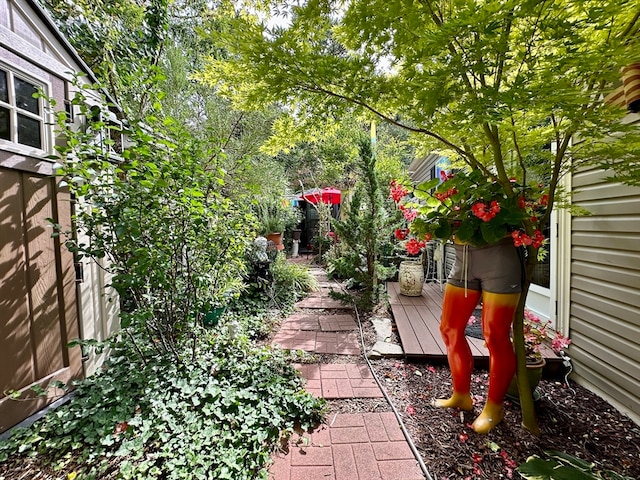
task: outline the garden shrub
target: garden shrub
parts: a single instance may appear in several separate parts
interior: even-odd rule
[[[51,412],[30,428],[16,431],[9,440],[0,442],[0,463],[15,454],[38,458],[60,472],[72,473],[79,478],[98,478],[115,462],[119,479],[265,479],[271,451],[282,436],[289,435],[298,423],[303,429],[316,425],[322,418],[324,401],[314,398],[303,389],[303,378],[290,366],[285,352],[253,347],[248,343],[210,331],[198,334],[207,339],[199,344],[200,351],[193,362],[177,363],[162,355],[148,356],[145,363],[133,352],[130,344],[122,343],[115,347],[113,355],[103,371],[77,384],[75,396],[70,403]]]
[[[195,326],[201,323],[205,313],[214,306],[226,303],[243,288],[242,275],[245,268],[244,256],[250,236],[251,223],[241,202],[235,202],[224,194],[224,173],[215,162],[223,153],[210,151],[206,144],[169,119],[160,122],[151,117],[144,123],[132,123],[125,129],[129,143],[118,158],[111,150],[111,135],[107,132],[104,143],[94,141],[96,133],[118,128],[100,120],[102,116],[86,106],[86,99],[79,93],[73,100],[88,124],[86,131],[75,131],[68,126],[64,112],[59,115],[58,126],[68,141],[57,147],[62,185],[67,185],[77,202],[74,218],[75,227],[87,236],[89,242],[83,242],[72,232],[62,232],[67,246],[79,258],[107,259],[102,264],[112,275],[112,284],[120,295],[122,310],[121,322],[135,342],[145,336],[159,351],[168,352],[180,360],[184,352],[177,348],[180,339],[192,337]]]

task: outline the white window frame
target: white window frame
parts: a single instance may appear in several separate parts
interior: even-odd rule
[[[38,102],[40,114],[38,115],[20,108],[16,105],[15,90],[15,77],[32,84],[43,91],[45,96],[49,96],[51,91],[51,85],[47,82],[33,77],[20,69],[5,63],[0,63],[0,69],[6,73],[7,79],[7,85],[8,103],[0,100],[0,106],[8,109],[10,118],[10,140],[0,138],[0,145],[4,150],[8,150],[16,153],[32,156],[44,156],[51,152],[52,127],[48,110],[48,106],[43,97],[37,98]],[[41,148],[26,145],[18,142],[18,113],[35,120],[39,122],[40,126]]]

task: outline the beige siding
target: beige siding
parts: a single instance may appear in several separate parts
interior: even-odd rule
[[[574,379],[588,386],[636,420],[640,420],[640,189],[606,181],[607,173],[597,168],[578,172],[572,177],[573,199],[574,203],[590,211],[590,215],[572,218],[571,240],[570,317],[570,333],[573,343],[570,350],[574,365]]]
[[[119,331],[119,303],[117,293],[110,285],[112,277],[105,269],[102,261],[100,266],[95,261],[83,260],[82,264],[84,275],[84,281],[79,284],[79,298],[80,316],[82,320],[81,327],[82,338],[102,341],[106,340]],[[100,367],[111,352],[106,348],[99,355],[93,350],[87,351],[84,363],[85,376],[89,376],[94,374]],[[84,235],[79,234],[79,241],[88,241]]]

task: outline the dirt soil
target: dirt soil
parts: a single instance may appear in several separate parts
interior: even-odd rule
[[[543,378],[538,389],[541,398],[535,404],[541,436],[537,438],[522,427],[520,408],[514,401],[505,401],[505,419],[487,435],[475,434],[470,425],[480,412],[487,393],[488,371],[476,368],[471,379],[475,406],[473,412],[465,412],[455,409],[438,409],[430,406],[432,399],[447,397],[451,394],[451,376],[448,366],[400,359],[372,360],[373,368],[395,408],[401,415],[405,427],[422,458],[433,480],[522,478],[514,469],[534,454],[545,458],[544,451],[555,450],[570,454],[595,464],[597,470],[611,470],[634,479],[640,479],[640,427],[601,398],[571,380],[565,381],[564,372],[556,373],[555,378]],[[331,407],[338,411],[383,409],[382,401],[346,400],[332,403]],[[364,345],[371,344],[372,329],[369,322],[363,321]]]

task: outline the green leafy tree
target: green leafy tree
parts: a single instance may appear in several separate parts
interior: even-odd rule
[[[362,134],[363,119],[346,115],[338,121],[326,121],[317,123],[311,128],[298,129],[297,124],[290,117],[282,116],[275,121],[273,134],[261,149],[265,152],[276,156],[277,160],[282,163],[294,189],[302,183],[305,187],[332,186],[346,190],[353,188],[360,177],[360,159],[358,149],[358,144]],[[382,177],[382,183],[388,184],[392,178],[400,177],[412,158],[415,148],[409,141],[407,132],[388,124],[379,125],[375,167]]]
[[[112,151],[113,141],[95,142],[96,132],[106,132],[105,137],[111,139],[114,127],[99,120],[87,106],[81,92],[72,100],[88,120],[87,131],[73,131],[66,122],[64,113],[59,114],[58,125],[68,142],[57,147],[60,165],[58,173],[77,201],[74,217],[75,226],[89,241],[65,231],[67,246],[81,258],[108,259],[102,264],[113,275],[112,284],[121,297],[122,306],[121,323],[134,341],[144,338],[161,354],[171,353],[179,360],[183,355],[180,346],[193,339],[193,356],[196,351],[196,331],[204,313],[213,306],[223,303],[242,289],[243,258],[248,245],[251,225],[247,211],[222,194],[223,174],[221,168],[204,168],[202,159],[214,157],[205,145],[179,125],[165,120],[160,124],[150,117],[145,124],[132,123],[126,132],[131,145],[118,156]],[[138,351],[144,356],[142,346]]]
[[[228,58],[212,60],[200,76],[241,105],[265,105],[277,101],[293,103],[292,115],[300,127],[332,116],[367,112],[413,133],[422,151],[438,150],[497,183],[507,199],[516,196],[509,178],[515,176],[521,186],[543,177],[548,183],[549,201],[547,210],[538,221],[541,228],[549,221],[561,176],[585,162],[596,162],[617,168],[614,172],[637,171],[638,165],[631,152],[638,152],[638,129],[619,121],[624,112],[602,100],[617,84],[621,67],[638,60],[638,24],[640,12],[636,1],[554,0],[419,1],[383,0],[340,2],[320,0],[299,3],[288,9],[283,21],[271,24],[259,21],[263,1],[225,20],[231,26],[215,36],[229,53]],[[527,279],[514,326],[524,425],[534,433],[539,432],[526,379],[522,331],[524,304],[538,250],[533,245],[528,246]]]
[[[159,71],[157,67],[167,41],[170,4],[167,0],[152,0],[148,2],[139,2],[132,0],[117,1],[107,0],[99,2],[70,2],[55,0],[43,0],[44,5],[55,19],[57,24],[101,82],[109,91],[118,104],[126,111],[128,117],[142,117],[151,110]],[[172,5],[173,12],[183,4],[178,2]]]
[[[259,152],[259,148],[270,135],[272,122],[281,114],[276,105],[263,112],[243,112],[233,109],[228,101],[216,95],[211,87],[194,81],[191,77],[195,71],[203,68],[206,57],[224,58],[225,52],[194,32],[201,31],[206,20],[206,2],[200,1],[193,2],[156,0],[144,3],[127,0],[123,2],[61,2],[57,0],[45,0],[45,5],[81,56],[93,70],[123,111],[122,116],[132,121],[150,115],[172,119],[186,126],[195,137],[210,144],[209,148],[216,152],[224,151],[224,156],[211,160],[219,165],[222,159],[225,172],[225,191],[231,195],[243,196],[266,191],[282,194],[287,182],[281,164],[269,156]],[[224,27],[219,21],[208,26],[218,30]],[[163,104],[153,104],[158,97]]]

